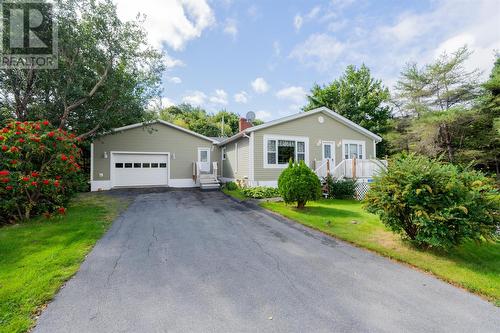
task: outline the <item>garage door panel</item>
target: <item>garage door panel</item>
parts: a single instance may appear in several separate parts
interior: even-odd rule
[[[113,183],[114,186],[131,186],[154,185],[168,185],[168,156],[164,154],[122,154],[114,153],[113,156]]]

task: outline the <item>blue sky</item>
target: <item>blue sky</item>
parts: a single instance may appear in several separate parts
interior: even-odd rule
[[[140,12],[146,16],[145,26],[152,44],[163,49],[167,57],[168,69],[163,79],[164,94],[163,105],[187,102],[215,111],[222,108],[244,115],[247,111],[254,110],[261,119],[268,120],[298,112],[305,102],[305,95],[314,83],[327,83],[338,77],[349,64],[360,65],[364,62],[372,71],[373,75],[392,88],[405,62],[414,61],[423,64],[431,61],[443,52],[451,52],[466,43],[474,52],[468,64],[469,68],[480,68],[487,75],[493,66],[494,50],[500,50],[500,1],[492,0],[464,1],[458,0],[406,1],[331,0],[326,1],[166,0],[116,0],[121,18],[130,19]]]

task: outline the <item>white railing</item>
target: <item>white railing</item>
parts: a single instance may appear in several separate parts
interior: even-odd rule
[[[218,176],[218,163],[216,162],[212,162],[212,172],[214,177],[217,178]]]
[[[334,167],[330,167],[328,159],[315,168],[314,172],[320,177],[324,177],[328,174],[337,179],[348,178],[371,178],[387,168],[387,160],[365,159],[344,159]]]

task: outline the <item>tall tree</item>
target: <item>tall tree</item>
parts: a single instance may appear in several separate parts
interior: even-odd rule
[[[311,90],[311,94],[307,96],[309,102],[303,109],[307,111],[324,105],[363,127],[377,134],[381,135],[387,132],[388,128],[388,122],[391,117],[391,108],[388,104],[390,97],[388,88],[383,85],[381,81],[373,78],[368,67],[363,64],[359,69],[352,65],[348,66],[342,76],[328,84],[322,86],[315,84]],[[381,146],[377,153],[381,156],[385,155],[385,150]]]
[[[55,4],[57,8],[54,19],[58,29],[58,69],[9,69],[0,71],[0,105],[10,110],[13,117],[20,120],[47,118],[62,128],[70,128],[84,137],[114,127],[141,120],[146,114],[145,110],[151,98],[159,94],[161,73],[164,68],[161,53],[148,46],[146,36],[139,21],[123,22],[118,18],[115,5],[109,0],[56,0]]]
[[[473,118],[469,111],[471,107],[481,92],[481,88],[478,82],[480,72],[476,70],[468,71],[465,65],[472,52],[465,46],[450,54],[444,53],[434,62],[419,69],[417,63],[409,64],[404,68],[396,85],[395,103],[403,116],[417,118],[411,124],[409,129],[405,129],[406,133],[399,133],[406,136],[406,140],[399,139],[393,143],[409,142],[408,147],[419,152],[432,156],[445,152],[448,160],[453,163],[456,159],[456,151],[463,148],[464,144],[463,140],[467,127],[473,122]]]

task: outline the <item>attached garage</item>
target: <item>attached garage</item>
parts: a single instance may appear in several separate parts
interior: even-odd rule
[[[111,181],[113,187],[144,186],[167,186],[169,177],[169,153],[163,153],[116,152],[111,152]]]
[[[91,190],[96,191],[127,187],[165,186],[174,187],[194,187],[199,185],[193,176],[193,165],[199,163],[205,167],[204,172],[213,172],[213,162],[220,162],[220,157],[217,145],[218,141],[167,122],[160,120],[151,122],[135,124],[115,129],[95,139],[91,145]]]

